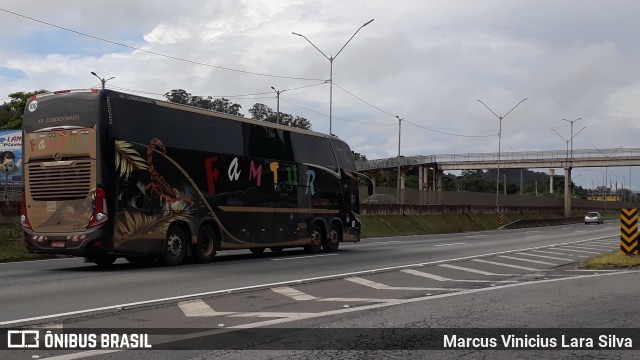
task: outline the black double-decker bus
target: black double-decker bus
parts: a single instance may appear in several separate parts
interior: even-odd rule
[[[219,250],[248,249],[255,253],[301,247],[311,253],[337,251],[341,242],[359,242],[360,228],[358,178],[364,178],[371,190],[371,180],[356,172],[352,153],[348,145],[337,137],[109,90],[91,90],[52,92],[31,98],[25,110],[23,129],[24,185],[21,220],[25,245],[29,252],[81,256],[99,265],[110,265],[120,256],[134,263],[160,261],[170,265],[177,265],[190,255],[202,263],[210,262]]]

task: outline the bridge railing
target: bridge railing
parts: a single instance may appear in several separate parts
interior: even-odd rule
[[[417,165],[421,164],[426,165],[436,163],[440,164],[470,162],[497,162],[499,153],[495,153],[446,154],[422,156],[400,157],[399,165],[404,166]],[[572,158],[576,160],[583,159],[612,159],[634,157],[640,157],[640,148],[621,148],[610,149],[577,149],[572,151]],[[550,151],[505,152],[500,152],[500,161],[534,161],[563,160],[567,159],[571,156],[567,150],[552,150]],[[363,161],[356,161],[356,169],[361,170],[392,168],[398,166],[398,157]]]

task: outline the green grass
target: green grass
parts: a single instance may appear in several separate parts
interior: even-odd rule
[[[8,224],[0,224],[0,262],[4,262],[41,259],[49,258],[50,256],[31,254],[25,250],[22,239],[22,232],[20,224],[16,223],[10,223]]]
[[[640,266],[640,255],[624,255],[619,251],[615,251],[610,253],[594,257],[580,262],[580,267],[587,269],[595,269],[599,270],[604,269],[608,269],[631,268]]]

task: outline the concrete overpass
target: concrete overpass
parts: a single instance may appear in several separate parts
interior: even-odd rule
[[[565,216],[571,216],[571,202],[570,189],[572,168],[581,167],[601,167],[640,166],[640,148],[626,148],[620,147],[611,149],[586,149],[573,150],[573,152],[556,150],[550,151],[510,152],[490,153],[448,154],[422,156],[400,157],[363,161],[356,161],[356,166],[359,171],[372,175],[384,170],[400,169],[400,188],[404,188],[407,170],[418,168],[420,189],[442,190],[442,171],[461,170],[492,169],[503,168],[501,169],[563,168],[565,179],[565,201]],[[430,181],[429,170],[431,170],[432,181]]]

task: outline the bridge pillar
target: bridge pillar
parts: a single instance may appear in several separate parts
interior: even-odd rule
[[[554,190],[553,179],[555,175],[555,169],[549,169],[549,178],[550,182],[549,187],[549,193],[552,194],[554,193]]]
[[[565,174],[564,195],[564,217],[571,217],[572,208],[571,185],[571,173],[572,167],[565,167],[564,170]]]

